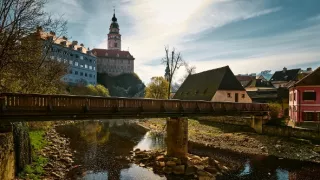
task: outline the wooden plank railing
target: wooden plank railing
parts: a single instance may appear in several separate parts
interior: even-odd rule
[[[0,96],[0,116],[7,119],[31,116],[33,117],[40,116],[42,117],[47,116],[57,116],[76,117],[74,116],[93,117],[104,116],[109,118],[124,117],[148,117],[171,116],[184,116],[219,115],[224,115],[240,113],[268,113],[269,109],[268,104],[258,103],[239,103],[221,102],[199,101],[173,100],[146,99],[132,98],[99,97],[95,96],[84,96],[62,95],[27,94],[9,93],[2,93]]]

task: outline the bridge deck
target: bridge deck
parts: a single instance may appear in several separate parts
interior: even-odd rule
[[[11,121],[64,120],[87,119],[98,119],[141,118],[166,117],[200,116],[234,115],[248,114],[255,115],[265,115],[269,112],[269,108],[267,104],[257,103],[239,103],[219,102],[197,101],[173,100],[145,99],[103,97],[89,96],[57,95],[28,94],[6,93],[2,93],[0,96],[0,121]]]

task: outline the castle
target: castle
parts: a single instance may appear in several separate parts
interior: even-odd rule
[[[134,60],[135,58],[131,55],[129,51],[122,51],[121,48],[121,36],[118,22],[114,12],[112,19],[112,21],[110,25],[108,37],[108,49],[92,49],[92,53],[97,57],[97,72],[100,73],[106,73],[110,75],[114,76],[125,73],[133,73],[134,71]]]

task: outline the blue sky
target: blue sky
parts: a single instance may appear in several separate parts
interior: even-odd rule
[[[107,36],[113,12],[113,6],[117,7],[116,12],[122,36],[122,50],[129,50],[135,58],[135,71],[145,83],[153,76],[163,76],[165,67],[159,63],[164,54],[164,46],[168,45],[175,48],[182,53],[184,60],[197,67],[196,71],[198,72],[229,65],[235,74],[244,73],[257,73],[263,70],[280,70],[284,67],[291,68],[305,68],[310,67],[315,68],[320,66],[320,0],[315,0],[89,0],[55,0],[50,2],[45,9],[55,15],[61,15],[68,20],[68,37],[83,43],[89,48],[107,48]],[[184,68],[181,68],[176,76],[177,81],[184,73]]]

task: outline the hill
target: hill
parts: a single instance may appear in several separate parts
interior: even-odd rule
[[[145,89],[145,85],[141,80],[138,75],[134,73],[130,74],[130,73],[118,75],[119,76],[111,76],[105,73],[98,73],[97,76],[97,81],[98,83],[103,85],[109,90],[110,96],[123,97],[144,97]]]

